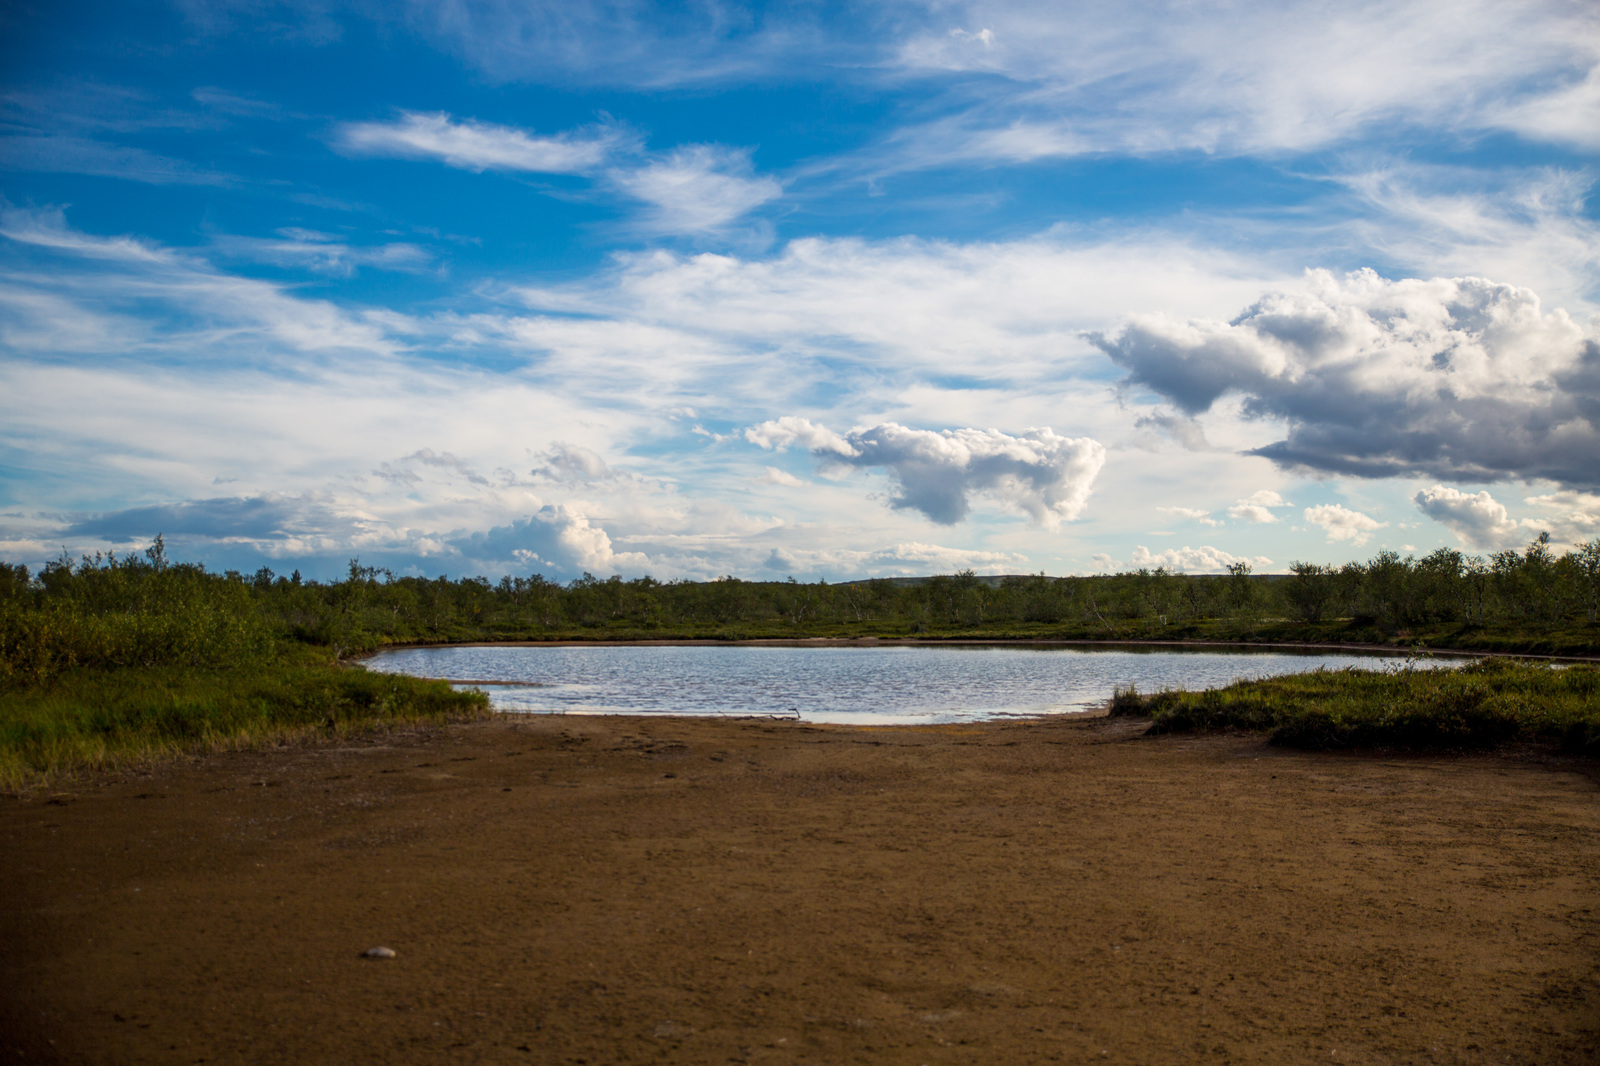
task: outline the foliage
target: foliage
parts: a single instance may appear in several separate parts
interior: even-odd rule
[[[479,692],[456,692],[445,682],[379,674],[320,663],[280,664],[264,669],[198,670],[170,667],[135,667],[118,670],[81,670],[57,679],[53,684],[0,691],[0,784],[13,789],[83,767],[110,767],[185,751],[256,745],[315,735],[338,735],[402,723],[473,717],[487,712],[487,699]]]
[[[1204,692],[1168,691],[1142,697],[1131,689],[1117,693],[1112,713],[1150,716],[1152,734],[1235,729],[1270,732],[1273,743],[1316,749],[1359,747],[1439,748],[1489,747],[1511,739],[1556,739],[1571,751],[1600,755],[1600,669],[1587,664],[1557,667],[1489,658],[1458,669],[1425,670],[1411,668],[1379,672],[1352,669],[1314,672],[1240,683]]]

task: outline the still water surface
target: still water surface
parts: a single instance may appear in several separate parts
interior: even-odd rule
[[[1239,650],[1200,650],[994,645],[800,647],[759,645],[671,646],[613,645],[536,647],[466,646],[385,651],[366,660],[369,670],[450,679],[462,687],[483,687],[496,711],[708,715],[782,714],[817,722],[861,724],[916,724],[1082,712],[1100,707],[1117,686],[1136,685],[1140,691],[1220,687],[1236,680],[1323,669],[1399,669],[1404,661],[1390,656]],[[1417,666],[1459,666],[1459,660],[1427,660]]]

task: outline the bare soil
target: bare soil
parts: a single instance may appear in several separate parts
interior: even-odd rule
[[[224,754],[0,803],[0,1063],[963,1063],[1124,1062],[1592,1063],[1600,1060],[1600,801],[1592,765],[1532,753],[1430,758],[1293,753],[1270,748],[1258,737],[1138,737],[1142,724],[1113,720],[880,728],[678,718],[512,717],[334,746]],[[373,962],[360,953],[382,944],[397,956]]]

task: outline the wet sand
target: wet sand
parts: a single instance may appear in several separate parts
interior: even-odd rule
[[[867,729],[778,722],[600,717],[504,717],[486,722],[323,747],[221,755],[0,804],[0,1061],[90,1063],[966,1063],[1127,1062],[1594,1063],[1600,1046],[1600,793],[1592,765],[1533,754],[1426,758],[1305,754],[1269,749],[1259,737],[1140,738],[1138,723],[1103,720]],[[387,962],[359,957],[376,944],[398,952]]]

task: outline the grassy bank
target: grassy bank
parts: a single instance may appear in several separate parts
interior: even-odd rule
[[[1112,700],[1112,714],[1149,716],[1154,734],[1224,730],[1269,731],[1273,743],[1312,749],[1379,747],[1422,749],[1490,747],[1511,740],[1549,740],[1576,754],[1600,755],[1600,669],[1585,664],[1561,668],[1491,658],[1456,670],[1322,671],[1240,683],[1207,692],[1167,691],[1145,695],[1128,688]]]
[[[486,697],[477,692],[455,692],[446,683],[379,674],[318,662],[272,663],[253,668],[224,670],[166,666],[79,670],[46,683],[0,691],[0,788],[15,790],[48,782],[80,770],[124,767],[189,753],[347,735],[395,725],[469,718],[489,713]]]

